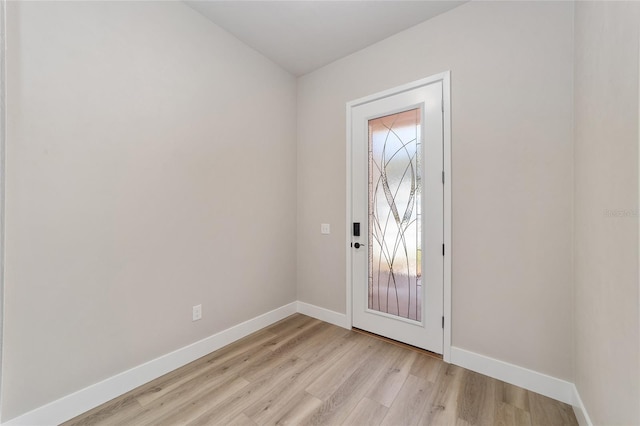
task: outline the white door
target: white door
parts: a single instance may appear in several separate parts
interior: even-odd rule
[[[443,353],[443,274],[444,270],[443,173],[443,81],[426,79],[416,83],[409,90],[405,87],[349,103],[351,151],[351,220],[352,322],[354,327],[362,329],[438,353]]]

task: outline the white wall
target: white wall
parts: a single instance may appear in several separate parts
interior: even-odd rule
[[[456,346],[563,379],[572,379],[572,70],[573,6],[568,2],[471,2],[298,79],[298,299],[339,312],[346,312],[345,299],[345,102],[450,69],[452,83],[453,217],[453,298],[452,339]],[[333,232],[330,236],[319,235],[319,223],[331,223]]]
[[[5,320],[2,415],[3,421],[296,299],[295,281],[295,79],[180,2],[8,2],[8,102]],[[202,303],[204,320],[191,322],[191,306]]]
[[[575,9],[575,277],[575,383],[592,421],[596,424],[623,425],[640,424],[640,330],[638,253],[638,103],[640,2],[576,2]]]

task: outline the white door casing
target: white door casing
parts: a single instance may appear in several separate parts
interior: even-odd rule
[[[450,347],[450,324],[443,319],[450,318],[450,255],[443,249],[450,240],[450,183],[446,180],[450,167],[449,87],[449,73],[447,72],[347,103],[348,208],[347,301],[347,314],[353,326],[438,353],[443,353],[447,361]],[[381,276],[372,259],[383,258],[379,232],[381,228],[390,229],[396,225],[385,227],[378,218],[369,233],[369,210],[376,210],[381,197],[383,204],[396,195],[402,199],[393,208],[395,217],[401,221],[406,199],[393,188],[385,187],[386,195],[382,196],[374,181],[376,175],[369,176],[369,168],[376,169],[380,164],[369,158],[370,137],[375,138],[375,125],[385,131],[393,119],[393,124],[413,115],[420,118],[415,133],[421,144],[415,155],[422,158],[411,166],[411,182],[413,182],[413,166],[421,170],[421,203],[414,202],[414,215],[420,212],[421,233],[421,249],[411,262],[407,256],[404,265],[413,263],[422,265],[416,269],[413,290],[401,290],[405,301],[408,293],[409,300],[402,309],[398,303],[399,280],[395,292],[395,308],[388,292],[381,310],[380,291],[369,292],[376,280],[374,270],[378,271],[378,289]],[[397,136],[399,146],[404,146],[398,134],[411,128],[410,126],[390,129],[388,134]],[[360,223],[360,236],[353,236],[353,222]],[[370,178],[372,194],[377,191],[378,198],[369,194]],[[386,270],[394,269],[392,261]],[[413,158],[406,152],[407,162]],[[399,241],[397,231],[392,238]],[[354,243],[365,244],[357,249]],[[412,228],[410,234],[420,234]],[[381,181],[379,172],[376,183]],[[417,303],[418,296],[423,304]],[[378,305],[373,301],[376,296]],[[411,280],[407,278],[407,287]]]

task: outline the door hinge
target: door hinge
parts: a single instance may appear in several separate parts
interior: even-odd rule
[[[444,111],[444,99],[441,99],[441,109],[443,113]]]
[[[445,253],[445,246],[446,245],[442,244],[442,254],[444,257]]]
[[[444,320],[445,322],[444,316],[442,316],[442,328],[444,328]]]
[[[445,173],[446,172],[442,171],[442,182],[444,185],[445,181]]]

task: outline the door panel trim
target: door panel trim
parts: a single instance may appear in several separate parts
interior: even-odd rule
[[[352,328],[353,321],[352,302],[352,252],[350,245],[352,240],[351,233],[352,211],[351,203],[352,197],[352,180],[351,176],[352,148],[352,109],[357,106],[433,83],[441,80],[443,93],[443,169],[445,174],[443,216],[444,220],[444,231],[443,240],[446,248],[444,258],[443,307],[444,322],[443,339],[443,361],[450,362],[451,356],[451,310],[452,303],[451,288],[451,234],[452,230],[451,219],[451,184],[452,180],[451,165],[451,129],[450,98],[450,70],[441,73],[384,91],[348,102],[346,106],[346,176],[347,180],[346,197],[346,286],[346,307],[347,327]]]

